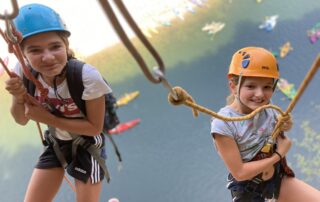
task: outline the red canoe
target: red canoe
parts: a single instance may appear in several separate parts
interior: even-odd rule
[[[109,134],[119,134],[135,126],[141,122],[140,118],[138,118],[127,122],[121,123],[114,128],[108,131]]]

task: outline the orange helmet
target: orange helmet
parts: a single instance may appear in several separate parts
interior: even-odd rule
[[[232,58],[231,63],[229,68],[228,77],[230,78],[231,75],[258,77],[264,77],[278,79],[279,77],[279,70],[276,58],[274,56],[271,52],[263,48],[257,47],[245,47],[235,52]]]

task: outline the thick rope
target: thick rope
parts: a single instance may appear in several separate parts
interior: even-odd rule
[[[160,83],[161,79],[154,77],[147,67],[146,63],[141,56],[129,39],[117,18],[108,0],[99,0],[100,5],[109,19],[114,29],[117,33],[123,43],[136,61],[139,65],[144,74],[150,82],[155,83]],[[142,43],[153,57],[157,63],[160,70],[164,73],[165,69],[163,61],[158,53],[144,35],[138,26],[133,19],[130,14],[121,0],[113,0],[122,15]]]

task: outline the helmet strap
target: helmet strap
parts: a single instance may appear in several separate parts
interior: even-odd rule
[[[242,82],[242,77],[243,79],[242,74],[242,72],[240,72],[239,76],[238,83],[236,91],[237,91],[236,98],[242,106],[247,107],[245,108],[250,108],[242,102],[240,98],[240,90]]]
[[[273,87],[273,91],[275,91],[277,84],[279,80],[280,79],[275,79],[274,86]]]

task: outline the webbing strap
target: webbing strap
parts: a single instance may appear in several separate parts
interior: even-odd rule
[[[48,138],[49,144],[51,143],[55,153],[59,161],[64,169],[66,169],[68,165],[68,164],[64,156],[59,147],[59,145],[56,139],[54,138],[55,134],[55,128],[50,126],[47,128],[49,129],[49,133],[47,134],[46,138]]]
[[[92,144],[88,144],[88,142],[82,137],[78,135],[72,135],[73,139],[72,148],[72,154],[73,158],[75,158],[78,146],[80,145],[81,146],[88,151],[91,156],[95,159],[103,170],[107,181],[108,183],[110,180],[110,176],[108,170],[106,166],[105,160],[100,156],[100,152],[101,150]]]
[[[104,135],[109,138],[110,141],[113,146],[115,152],[118,158],[118,161],[121,162],[122,162],[122,158],[119,150],[117,145],[112,137],[112,135],[105,132],[103,132]]]
[[[93,145],[92,145],[88,147],[87,150],[95,159],[99,164],[103,170],[107,181],[109,184],[110,178],[110,176],[108,170],[106,166],[105,160],[101,157],[99,152],[100,150],[96,147]]]

